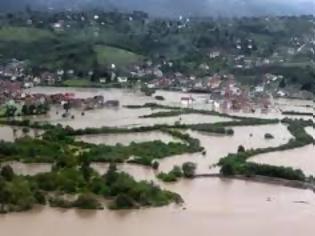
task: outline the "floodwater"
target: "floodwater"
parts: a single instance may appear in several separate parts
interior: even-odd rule
[[[176,155],[159,160],[160,165],[159,167],[159,171],[166,172],[170,171],[175,165],[181,165],[186,162],[195,162],[197,166],[196,174],[218,173],[218,168],[209,168],[216,164],[217,164],[220,159],[230,153],[236,153],[239,145],[243,145],[247,149],[273,147],[287,143],[292,136],[284,125],[280,124],[274,125],[253,126],[241,127],[234,127],[234,136],[215,135],[202,132],[190,131],[188,132],[192,137],[200,140],[201,144],[205,149],[207,153],[204,155],[200,153]],[[149,180],[154,180],[156,172],[150,168],[142,166],[136,165],[122,164],[124,165],[117,165],[119,170],[126,172],[140,180],[148,179]],[[105,173],[108,168],[108,164],[100,163],[94,163],[92,166],[101,174]],[[275,139],[267,140],[263,137],[265,133],[270,133],[274,135]]]
[[[292,150],[280,152],[276,152],[259,155],[254,158],[253,158],[249,160],[257,163],[274,165],[278,166],[282,166],[291,167],[295,169],[300,169],[307,175],[311,175],[315,176],[315,146],[314,145],[310,145]]]
[[[75,93],[77,98],[81,98],[92,97],[98,95],[103,95],[106,100],[119,100],[121,107],[117,108],[106,108],[89,111],[86,111],[84,116],[80,115],[82,111],[73,109],[69,112],[76,118],[71,119],[71,115],[69,118],[62,118],[62,108],[52,107],[51,111],[47,115],[35,116],[31,118],[34,121],[48,121],[54,124],[60,123],[64,126],[68,125],[74,128],[99,127],[105,126],[120,127],[151,126],[155,124],[166,124],[173,125],[174,123],[179,121],[183,124],[211,123],[227,121],[231,121],[231,119],[222,117],[198,114],[185,114],[178,117],[148,118],[139,118],[142,116],[161,111],[161,109],[156,109],[152,110],[148,108],[138,109],[129,109],[122,107],[126,105],[141,105],[150,102],[157,102],[151,97],[145,96],[138,92],[132,90],[110,89],[87,89],[67,88],[37,87],[25,91],[29,93],[41,93],[50,94],[71,92],[69,93]]]
[[[182,180],[174,184],[165,184],[160,182],[155,178],[156,172],[150,168],[137,165],[119,164],[118,170],[127,172],[139,180],[147,180],[156,182],[166,189],[179,193],[186,202],[183,206],[171,206],[138,210],[124,211],[90,211],[53,209],[48,207],[38,208],[28,212],[0,215],[0,235],[49,236],[86,236],[90,235],[99,236],[107,235],[112,236],[145,236],[175,235],[188,236],[194,235],[203,236],[215,235],[224,236],[263,236],[267,235],[274,236],[308,236],[315,232],[315,194],[308,190],[301,190],[274,185],[235,180],[230,180],[215,178],[208,178],[189,180]],[[197,173],[217,173],[217,168],[209,169],[212,165],[217,163],[220,158],[225,156],[229,153],[236,153],[239,145],[243,145],[246,149],[272,147],[287,143],[291,136],[284,124],[258,126],[234,127],[234,136],[224,136],[192,131],[187,131],[193,138],[198,138],[206,150],[206,155],[198,154],[187,154],[166,158],[160,161],[159,171],[170,171],[174,165],[180,165],[188,160],[198,164]],[[110,126],[130,126],[151,125],[162,122],[170,123],[177,121],[178,117],[151,119],[142,119],[138,116],[150,114],[159,110],[118,108],[89,111],[83,117],[78,110],[74,120],[60,118],[53,109],[47,117],[36,117],[35,119],[72,126],[76,128]],[[144,96],[131,90],[115,90],[58,88],[33,88],[30,92],[48,93],[71,92],[76,92],[78,97],[88,97],[102,94],[106,99],[118,99],[122,105],[154,102],[153,98]],[[136,134],[84,136],[83,140],[98,143],[114,144],[119,143],[126,145],[132,141],[140,142],[158,139],[167,142],[173,139],[157,132]],[[302,163],[303,168],[307,173],[315,170],[314,162],[314,146],[310,145],[302,148],[280,153],[271,153],[273,163],[277,159],[291,155],[292,158],[285,158],[284,163],[290,166],[293,159],[292,163]],[[221,117],[194,115],[184,115],[181,122],[206,123],[229,120]],[[12,163],[14,170],[20,173],[34,174],[40,171],[49,171],[48,166],[39,166],[24,164]],[[180,106],[180,97],[187,95],[182,93],[158,91],[156,95],[162,95],[167,100],[160,102],[167,105]],[[205,95],[191,94],[197,101],[194,107],[200,109],[211,109],[204,103]],[[251,115],[257,117],[284,118],[278,111],[264,115],[257,113]],[[107,170],[108,164],[95,163],[91,166],[102,174]],[[271,133],[276,139],[267,140],[264,138],[265,133]],[[307,127],[308,133],[315,135],[313,127]],[[265,158],[265,155],[254,157],[255,161]],[[280,101],[286,105],[291,101]],[[1,131],[0,138],[4,136]]]
[[[36,209],[30,212],[16,213],[0,216],[0,235],[49,236],[61,235],[78,236],[101,236],[105,235],[116,236],[145,236],[176,235],[189,236],[193,235],[204,236],[214,235],[227,236],[263,236],[267,235],[276,236],[280,235],[293,236],[308,236],[315,231],[313,220],[315,216],[315,195],[311,191],[294,189],[278,186],[245,182],[236,180],[204,179],[198,179],[191,181],[182,181],[172,186],[172,190],[177,192],[185,198],[185,205],[181,207],[175,206],[149,209],[125,211],[90,211],[53,209],[48,207]]]
[[[140,118],[140,116],[148,115],[152,113],[162,111],[160,110],[152,110],[148,108],[138,109],[129,109],[123,107],[119,108],[106,108],[88,111],[86,111],[84,116],[81,115],[81,111],[75,110],[71,110],[71,115],[75,115],[75,119],[67,118],[62,118],[62,109],[52,108],[48,115],[35,117],[32,118],[33,121],[48,121],[53,124],[61,124],[64,126],[68,125],[76,129],[91,127],[99,128],[104,126],[115,127],[128,127],[151,126],[157,124],[163,124],[174,125],[175,123],[180,121],[183,124],[210,123],[220,122],[227,121],[231,121],[231,119],[222,117],[198,114],[185,114],[178,117],[149,118]],[[59,114],[55,114],[58,109]]]
[[[234,127],[234,136],[229,136],[215,135],[202,132],[190,131],[189,133],[191,136],[200,140],[201,144],[205,149],[207,153],[203,155],[199,153],[195,154],[185,154],[164,159],[160,161],[160,169],[163,171],[168,171],[172,169],[174,165],[181,165],[184,163],[189,161],[197,163],[197,174],[203,174],[211,172],[218,172],[218,169],[210,169],[210,167],[218,163],[219,159],[231,153],[236,153],[239,145],[243,145],[246,149],[250,149],[272,147],[287,143],[292,136],[284,125],[280,124],[275,125],[252,126],[242,127]],[[270,133],[274,135],[275,139],[267,140],[263,137],[265,133]]]
[[[277,98],[271,100],[271,106],[268,112],[266,113],[258,109],[255,113],[242,112],[242,111],[239,112],[231,110],[221,110],[221,111],[232,115],[253,117],[275,119],[282,119],[286,117],[294,119],[304,119],[306,120],[311,119],[315,119],[311,116],[287,115],[282,115],[280,111],[291,111],[302,112],[313,113],[314,104],[312,100],[287,99],[287,98]],[[206,102],[209,98],[208,94],[189,93],[169,91],[158,90],[155,95],[159,95],[164,97],[165,101],[160,102],[165,105],[176,106],[181,106],[180,99],[182,97],[192,97],[194,100],[193,108],[198,109],[205,110],[209,110],[214,109],[212,105]]]
[[[2,126],[0,126],[0,141],[13,142],[14,142],[15,139],[20,138],[25,136],[25,134],[23,132],[21,127]],[[37,136],[43,133],[42,132],[42,131],[34,129],[30,129],[30,132],[26,135],[33,137]]]
[[[311,175],[315,176],[315,147],[313,144],[306,146],[292,150],[280,152],[276,152],[258,155],[250,160],[257,163],[274,165],[281,166],[292,167],[296,169],[300,169],[307,175]],[[306,131],[315,138],[315,131],[313,127],[307,127]]]
[[[8,162],[0,163],[0,166],[4,166],[7,165],[11,166],[15,174],[20,175],[25,175],[32,176],[41,173],[51,172],[51,164],[37,163],[25,163],[14,161],[11,162]]]
[[[131,133],[119,134],[109,134],[89,135],[77,136],[77,140],[89,143],[98,144],[114,145],[119,144],[124,145],[128,145],[133,142],[137,143],[155,141],[161,141],[165,143],[176,142],[181,142],[181,140],[173,138],[171,135],[159,131],[156,131],[152,132]]]

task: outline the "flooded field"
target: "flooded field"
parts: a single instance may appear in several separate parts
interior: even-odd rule
[[[104,126],[145,126],[157,124],[173,124],[178,121],[185,124],[206,123],[211,123],[223,121],[230,121],[230,119],[220,117],[196,114],[188,114],[177,117],[153,118],[141,119],[140,116],[147,115],[162,110],[140,109],[129,109],[122,107],[126,105],[140,105],[151,102],[159,103],[165,105],[179,107],[183,106],[181,102],[182,97],[191,96],[195,101],[191,107],[196,109],[207,110],[213,109],[212,105],[206,102],[209,98],[209,94],[199,94],[179,92],[158,90],[154,95],[164,96],[165,101],[158,101],[151,97],[145,96],[139,91],[124,89],[107,89],[85,88],[39,87],[36,87],[25,91],[27,93],[42,93],[46,94],[67,93],[74,93],[76,98],[86,98],[100,95],[104,96],[104,100],[120,100],[120,108],[106,108],[98,110],[94,110],[86,112],[85,116],[80,115],[82,111],[72,109],[71,114],[76,118],[62,118],[62,108],[53,107],[47,116],[43,116],[31,117],[35,121],[48,121],[54,124],[60,123],[65,126],[68,125],[74,128],[99,127]],[[312,119],[311,116],[291,116],[281,114],[281,110],[286,111],[292,110],[300,112],[312,112],[312,101],[285,99],[276,99],[272,107],[268,113],[263,113],[259,110],[254,113],[246,113],[229,110],[222,111],[233,115],[266,118],[276,118],[281,119],[287,117],[298,119]]]
[[[19,138],[24,137],[27,135],[31,137],[34,137],[39,135],[42,134],[42,131],[34,129],[30,129],[29,132],[25,133],[24,133],[22,128],[20,127],[14,127],[4,126],[0,126],[0,141],[3,141],[12,142],[16,139]]]
[[[47,236],[66,235],[86,236],[91,235],[97,236],[106,235],[121,236],[128,235],[132,236],[145,235],[155,236],[166,235],[176,235],[189,236],[193,235],[206,236],[212,235],[229,236],[250,236],[254,235],[261,236],[270,235],[274,236],[279,235],[294,236],[298,235],[309,236],[315,229],[313,222],[315,215],[315,196],[312,192],[270,185],[251,183],[234,180],[206,179],[199,179],[192,181],[183,181],[172,186],[172,190],[177,192],[185,198],[185,203],[184,207],[171,206],[162,208],[125,211],[94,211],[62,210],[45,207],[36,209],[30,212],[12,214],[0,216],[0,231],[1,235]],[[17,224],[27,226],[25,227],[16,227]]]
[[[240,127],[233,127],[234,136],[225,136],[187,130],[192,137],[200,140],[201,146],[205,147],[206,153],[187,154],[169,157],[160,161],[159,171],[155,171],[151,168],[137,165],[121,164],[117,166],[118,170],[126,172],[133,176],[138,180],[154,181],[166,189],[179,193],[185,201],[184,206],[171,206],[159,208],[125,211],[96,211],[66,210],[54,209],[47,207],[35,209],[29,212],[0,215],[0,235],[49,236],[59,235],[94,236],[106,235],[113,236],[145,236],[175,235],[188,236],[194,235],[203,236],[215,235],[224,236],[264,236],[268,235],[273,236],[283,235],[290,236],[309,236],[311,232],[315,232],[315,226],[313,222],[315,215],[315,194],[310,191],[290,188],[274,185],[216,178],[209,178],[189,180],[182,180],[174,184],[164,184],[156,179],[156,174],[162,171],[166,172],[172,169],[174,165],[181,165],[185,162],[189,161],[197,163],[197,174],[218,173],[218,168],[210,168],[227,154],[236,152],[240,144],[247,149],[274,147],[287,143],[292,137],[285,125],[281,124]],[[83,117],[80,110],[71,111],[75,118],[62,118],[60,114],[60,108],[54,107],[47,116],[38,116],[31,119],[39,121],[48,121],[55,124],[69,125],[75,128],[110,126],[128,127],[143,126],[166,123],[172,124],[180,119],[182,123],[190,124],[201,123],[210,123],[231,120],[222,117],[192,114],[175,117],[142,119],[138,117],[162,110],[140,109],[127,109],[122,106],[157,102],[154,98],[145,96],[138,92],[127,90],[109,89],[39,88],[27,90],[32,93],[61,93],[72,92],[76,93],[76,97],[89,97],[102,94],[106,99],[118,99],[122,107],[88,111]],[[310,145],[305,147],[283,152],[275,152],[257,156],[250,161],[301,168],[306,174],[315,174],[314,146]],[[160,132],[148,132],[136,134],[89,135],[78,137],[82,141],[99,144],[115,145],[119,143],[126,146],[132,142],[140,142],[160,140],[166,143],[173,141],[179,141],[168,135]],[[253,114],[229,112],[233,114],[265,118],[284,118],[279,109],[308,112],[312,102],[306,101],[277,99],[278,108],[267,114],[257,113]],[[18,174],[32,175],[50,170],[50,165],[42,164],[27,164],[8,162]],[[184,93],[157,91],[156,95],[161,95],[166,99],[160,103],[173,106],[181,106],[180,98],[188,95]],[[205,102],[209,95],[189,94],[195,98],[194,108],[201,109],[211,109],[210,105]],[[14,141],[13,128],[5,127],[0,127],[0,140]],[[91,166],[102,175],[108,170],[108,164],[94,162]],[[314,136],[315,132],[313,127],[307,127],[307,132]],[[275,139],[264,139],[266,133],[272,134]]]
[[[253,113],[245,112],[239,112],[231,110],[219,110],[219,111],[239,116],[243,116],[263,118],[275,118],[282,119],[286,117],[297,119],[315,119],[311,116],[285,115],[281,115],[281,111],[291,111],[302,112],[313,113],[314,102],[311,100],[285,99],[286,98],[277,98],[271,100],[271,106],[268,112],[262,112],[258,110]],[[213,109],[213,106],[206,102],[210,99],[208,94],[188,93],[180,92],[166,91],[158,90],[155,94],[165,97],[165,101],[160,102],[163,104],[174,106],[181,106],[180,101],[181,97],[186,97],[188,96],[194,98],[194,103],[192,107],[196,109],[209,110]]]
[[[176,142],[181,142],[181,140],[177,139],[175,139],[171,136],[165,133],[157,131],[154,132],[136,133],[117,134],[91,135],[87,135],[79,136],[78,135],[77,140],[86,142],[88,143],[99,144],[114,145],[119,144],[124,145],[128,145],[133,142],[137,143],[155,141],[159,140],[165,143]]]
[[[150,118],[140,118],[141,116],[148,115],[154,112],[163,111],[160,109],[156,109],[152,110],[147,108],[141,109],[129,109],[122,107],[126,105],[141,105],[150,102],[157,102],[154,98],[142,95],[143,94],[128,90],[110,89],[106,90],[94,89],[84,89],[44,88],[38,87],[25,91],[31,93],[43,93],[47,94],[62,93],[75,93],[77,98],[84,98],[99,95],[104,96],[105,100],[116,99],[120,101],[120,107],[116,108],[106,108],[88,111],[86,111],[84,116],[81,115],[82,111],[73,109],[69,112],[74,116],[74,120],[70,117],[66,118],[62,118],[62,108],[52,107],[51,111],[47,115],[43,116],[32,117],[32,121],[42,121],[40,122],[48,121],[54,124],[60,123],[64,126],[68,125],[74,128],[99,127],[105,126],[120,127],[151,126],[155,124],[167,124],[171,125],[179,121],[183,124],[210,123],[225,121],[230,121],[231,119],[215,116],[196,114],[185,114],[178,117]],[[169,104],[173,104],[170,101]]]
[[[15,174],[16,173],[18,175],[25,175],[32,176],[41,173],[51,172],[51,164],[33,163],[31,164],[27,163],[23,163],[15,161],[13,161],[11,162],[0,163],[0,166],[4,166],[7,165],[11,166]]]
[[[301,169],[305,174],[315,176],[315,145],[309,145],[304,147],[292,150],[280,152],[276,152],[259,155],[251,159],[251,161],[264,164],[269,164],[279,166],[283,166],[292,167],[297,169]],[[315,131],[313,127],[307,127],[306,131],[315,138]]]
[[[308,100],[290,99],[280,98],[276,100],[275,99],[276,106],[277,104],[279,108],[284,111],[289,111],[304,112],[308,112],[312,113],[313,111],[314,103],[312,100]]]
[[[192,131],[188,132],[191,136],[200,140],[201,144],[206,150],[206,155],[198,154],[186,154],[164,159],[160,163],[160,169],[164,171],[168,171],[172,169],[174,165],[181,165],[187,161],[191,161],[197,163],[197,173],[200,174],[219,171],[215,169],[210,170],[210,166],[215,164],[223,157],[231,153],[236,153],[239,145],[243,145],[247,149],[272,147],[287,143],[291,137],[291,135],[285,126],[280,124],[275,125],[254,126],[240,127],[234,127],[234,136],[227,136],[213,135],[208,133],[204,133]],[[276,139],[267,140],[263,137],[265,133],[270,133],[274,135]]]
[[[258,155],[250,160],[257,163],[274,165],[279,166],[281,166],[292,167],[296,169],[300,169],[307,175],[315,175],[315,146],[313,145],[310,145],[292,150],[280,152],[276,152],[260,155]]]

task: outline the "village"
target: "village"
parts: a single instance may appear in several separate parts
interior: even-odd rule
[[[45,113],[50,105],[57,105],[79,109],[83,111],[107,107],[119,107],[121,101],[115,100],[105,101],[104,97],[96,95],[90,98],[81,98],[73,94],[27,94],[27,89],[39,86],[111,88],[133,88],[144,91],[146,95],[153,96],[155,91],[163,90],[184,92],[178,103],[184,106],[191,106],[197,102],[191,94],[205,94],[206,98],[202,102],[211,105],[212,110],[224,111],[228,110],[248,112],[262,111],[267,113],[271,108],[273,98],[294,98],[313,99],[311,79],[313,75],[314,60],[308,60],[314,56],[314,41],[306,30],[304,35],[293,35],[287,38],[278,37],[286,43],[263,42],[261,33],[249,34],[247,29],[253,20],[255,31],[259,31],[258,26],[262,24],[269,30],[273,29],[273,23],[301,22],[306,25],[314,23],[314,16],[305,16],[295,20],[290,18],[264,17],[251,19],[243,18],[237,21],[224,19],[202,19],[180,16],[172,20],[162,20],[151,18],[145,13],[137,11],[126,13],[94,11],[81,13],[68,11],[58,14],[51,12],[46,16],[38,15],[31,11],[19,18],[8,15],[0,15],[0,20],[7,28],[2,29],[2,41],[7,37],[17,37],[21,30],[26,40],[38,40],[53,58],[59,58],[56,62],[48,60],[40,55],[36,56],[29,52],[27,58],[18,55],[24,50],[3,52],[0,56],[0,106],[3,114],[6,107],[14,107],[6,110],[15,115]],[[82,27],[87,30],[85,41],[77,42],[71,36],[80,31]],[[173,45],[169,42],[162,42],[173,37],[186,38],[187,42],[183,45]],[[114,33],[119,39],[108,43],[105,35],[113,33],[112,25],[115,25]],[[233,27],[241,27],[244,34],[233,31]],[[58,41],[58,37],[66,37],[71,43]],[[121,32],[127,29],[129,37],[127,41]],[[188,36],[197,32],[202,34],[196,38]],[[50,50],[44,43],[49,43],[55,50]],[[137,27],[141,27],[141,33],[135,33]],[[156,100],[164,100],[159,95]],[[271,45],[276,48],[270,50]],[[295,84],[300,80],[300,84]]]
[[[247,112],[254,112],[258,109],[263,112],[267,112],[271,105],[270,100],[272,96],[267,86],[283,77],[270,74],[266,74],[261,85],[251,88],[246,86],[242,86],[232,74],[224,75],[217,74],[200,78],[193,76],[188,77],[178,72],[167,76],[164,76],[162,71],[153,66],[149,69],[137,73],[131,72],[129,77],[117,77],[119,84],[127,84],[136,79],[136,84],[140,84],[153,92],[147,95],[154,95],[154,91],[159,90],[170,90],[179,91],[184,93],[179,102],[185,107],[192,107],[195,101],[191,94],[196,93],[206,94],[208,96],[201,102],[212,105],[212,110],[221,111],[226,111],[230,110]],[[3,114],[18,115],[22,115],[41,114],[46,113],[51,105],[59,105],[65,108],[66,112],[60,115],[67,116],[68,108],[81,109],[83,115],[86,110],[98,109],[106,107],[119,107],[120,101],[116,100],[111,100],[105,101],[104,97],[96,95],[89,98],[78,98],[75,93],[55,94],[31,94],[27,93],[27,89],[38,86],[60,86],[59,83],[62,79],[60,71],[55,73],[45,72],[37,76],[27,73],[23,63],[15,60],[6,66],[0,69],[0,102]],[[155,75],[155,79],[148,80],[142,79],[149,75]],[[276,95],[281,96],[285,96],[284,92],[278,91]],[[157,100],[163,100],[163,97],[156,97]],[[102,86],[101,79],[98,85]],[[115,74],[111,77],[115,80]]]

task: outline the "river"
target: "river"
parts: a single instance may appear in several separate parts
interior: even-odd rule
[[[181,194],[185,200],[184,207],[172,206],[158,208],[116,212],[107,210],[100,211],[65,210],[53,209],[48,207],[35,209],[29,212],[11,214],[0,216],[0,234],[8,236],[14,235],[35,236],[53,236],[57,235],[64,236],[101,236],[105,235],[116,236],[145,236],[175,235],[188,236],[194,235],[203,236],[215,235],[226,236],[264,236],[268,235],[273,236],[309,236],[315,229],[313,220],[315,216],[315,194],[309,191],[264,184],[259,184],[236,180],[204,179],[198,179],[191,181],[182,181],[172,186],[172,190]]]

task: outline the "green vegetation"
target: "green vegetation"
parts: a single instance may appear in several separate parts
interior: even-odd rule
[[[304,116],[313,116],[314,114],[315,113],[307,112],[303,112],[289,111],[283,111],[282,114],[285,115],[289,115]]]
[[[168,191],[164,191],[154,184],[145,181],[137,182],[132,177],[125,173],[117,172],[115,165],[111,165],[108,171],[104,176],[100,176],[89,167],[89,162],[83,161],[79,169],[77,164],[73,163],[61,166],[60,163],[55,165],[54,169],[48,173],[44,173],[33,176],[16,176],[8,166],[1,169],[0,182],[0,213],[5,213],[15,211],[22,211],[31,209],[36,204],[45,204],[47,198],[52,207],[91,209],[104,209],[99,200],[101,198],[111,199],[112,201],[109,206],[112,209],[121,209],[145,207],[154,207],[166,205],[173,202],[178,203],[182,202],[181,197],[177,194]],[[73,200],[68,200],[65,194],[72,194],[68,196],[78,196]],[[55,196],[51,196],[51,193],[59,193]]]
[[[152,206],[156,207],[166,205],[172,202],[182,203],[182,198],[178,195],[167,191],[163,191],[152,182],[151,183],[143,181],[137,183],[132,177],[126,174],[122,173],[119,174],[115,172],[111,174],[110,170],[107,174],[107,178],[111,178],[112,182],[109,184],[109,190],[110,196],[114,197],[114,200],[111,205],[111,209],[116,209],[137,208],[143,206]]]
[[[291,168],[271,166],[269,165],[263,165],[247,162],[248,159],[252,157],[260,154],[278,151],[282,151],[296,148],[311,144],[314,142],[313,138],[307,134],[304,128],[308,126],[313,121],[293,120],[286,119],[282,121],[289,124],[288,129],[294,137],[294,139],[291,139],[287,144],[281,145],[277,147],[273,147],[261,149],[249,150],[245,150],[245,148],[239,148],[239,152],[236,154],[230,154],[220,160],[219,164],[221,167],[221,174],[228,176],[239,175],[252,176],[259,175],[282,178],[292,180],[298,180],[303,181],[307,179],[301,170],[295,170]]]
[[[126,66],[139,63],[143,59],[141,56],[129,51],[122,49],[113,47],[98,45],[97,45],[93,48],[96,53],[97,59],[99,64],[102,65],[106,65],[108,66],[112,64],[119,66]]]
[[[173,167],[173,168],[170,172],[166,173],[162,172],[157,175],[157,178],[165,182],[175,182],[179,180],[179,179],[183,177],[188,178],[194,178],[195,176],[195,172],[197,165],[194,163],[191,162],[187,162],[183,164],[182,167],[176,166]]]
[[[153,113],[148,115],[144,115],[139,118],[155,118],[170,117],[179,116],[185,114],[189,114],[194,113],[193,111],[191,112],[180,110],[179,109],[177,110],[168,111],[164,111]]]
[[[201,78],[217,73],[234,74],[244,83],[254,85],[259,83],[262,76],[267,73],[284,76],[286,86],[293,86],[303,90],[314,92],[314,65],[312,58],[310,39],[313,35],[313,16],[289,17],[274,17],[267,22],[264,17],[259,17],[235,19],[219,19],[197,18],[191,17],[189,22],[185,22],[174,19],[150,18],[147,14],[138,12],[132,13],[106,12],[98,10],[91,10],[84,12],[41,12],[35,11],[0,15],[0,47],[1,61],[7,61],[13,58],[26,61],[30,69],[36,73],[47,70],[54,71],[59,69],[74,70],[74,77],[94,81],[99,78],[110,78],[111,70],[107,65],[116,64],[118,72],[126,72],[127,67],[134,65],[145,66],[144,59],[152,61],[154,65],[159,65],[163,74],[172,74],[179,72],[187,76],[194,75]],[[241,69],[235,67],[235,58],[242,54],[249,63]],[[292,54],[288,52],[292,48],[296,50],[300,45],[304,45],[301,51]],[[213,58],[209,58],[209,51],[215,51],[219,54]],[[60,22],[58,29],[54,28],[52,24]],[[268,59],[271,63],[262,63],[263,59]],[[202,64],[210,67],[206,70],[202,68]],[[99,16],[98,20],[92,19],[95,14]],[[91,70],[96,73],[92,76],[88,76]],[[62,79],[67,80],[69,76],[65,74]],[[87,20],[80,20],[83,14]],[[163,62],[172,62],[171,66]]]
[[[193,178],[195,176],[195,172],[196,168],[197,167],[195,163],[189,162],[187,162],[183,164],[182,168],[184,177],[189,178]]]
[[[178,166],[174,166],[172,170],[168,173],[166,173],[162,172],[157,175],[157,179],[158,178],[165,182],[176,182],[179,178],[183,177],[183,173],[182,169]]]
[[[86,152],[82,155],[86,158],[92,161],[101,162],[123,162],[127,161],[130,163],[134,163],[149,166],[153,164],[155,160],[160,159],[171,156],[178,155],[185,153],[192,153],[202,151],[202,148],[200,147],[199,140],[194,139],[187,135],[174,131],[169,131],[172,135],[188,142],[184,144],[183,143],[173,142],[166,144],[160,141],[156,141],[141,143],[132,143],[128,146],[124,146],[118,145],[114,146],[98,145],[97,146],[93,145],[88,146],[90,152]],[[131,159],[129,158],[134,157]]]
[[[63,85],[71,87],[86,87],[94,85],[90,82],[90,81],[82,79],[73,79],[69,80],[65,80],[63,83]]]
[[[62,156],[67,155],[71,152],[70,148],[64,144],[60,140],[60,143],[49,141],[51,140],[38,139],[34,139],[30,137],[25,137],[18,139],[13,143],[8,142],[0,141],[0,161],[11,160],[19,160],[32,163],[37,162],[54,162],[57,158]],[[23,129],[28,129],[27,127]],[[27,133],[26,131],[23,132]]]
[[[8,42],[25,43],[32,43],[38,41],[44,40],[48,40],[54,37],[52,33],[48,31],[30,27],[1,27],[0,30],[0,41]]]

